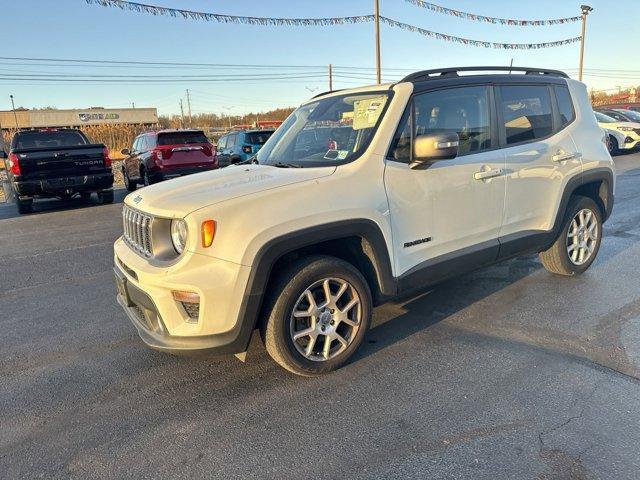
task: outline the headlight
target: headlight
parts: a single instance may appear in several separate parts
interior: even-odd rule
[[[184,250],[186,246],[188,237],[188,232],[187,223],[182,219],[172,219],[170,229],[172,242],[174,247],[177,253],[181,254]]]
[[[632,127],[617,127],[618,130],[627,132],[632,131],[635,129]]]

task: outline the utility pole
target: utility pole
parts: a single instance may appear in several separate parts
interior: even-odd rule
[[[184,100],[180,99],[180,103],[181,119],[181,128],[184,129],[184,121],[185,123],[184,114],[183,101]]]
[[[135,109],[135,102],[131,102],[133,103],[131,104],[133,109]]]
[[[332,70],[332,64],[329,64],[328,72],[329,82],[329,90],[330,92],[333,91],[333,87]]]
[[[585,40],[586,26],[587,15],[594,9],[587,5],[581,5],[582,17],[582,23],[581,44],[580,51],[579,74],[579,80],[582,81],[583,77],[584,53]]]
[[[192,115],[191,111],[190,92],[188,88],[186,91],[188,110],[189,124],[189,128],[192,128]]]
[[[17,114],[15,108],[14,97],[15,96],[11,95],[10,96],[12,107],[12,111],[13,111],[16,129],[17,131],[19,128]]]
[[[379,0],[374,0],[374,8],[375,30],[375,50],[376,64],[376,78],[377,84],[381,84],[381,74],[380,35],[380,31]]]

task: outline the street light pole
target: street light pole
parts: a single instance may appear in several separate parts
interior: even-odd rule
[[[17,131],[19,128],[16,110],[15,111],[14,97],[15,96],[11,95],[10,96],[12,107],[12,111],[13,111],[16,128]]]
[[[375,39],[375,43],[376,71],[376,78],[377,84],[381,84],[381,74],[380,35],[380,31],[379,0],[374,0]]]
[[[579,74],[579,80],[582,81],[583,77],[584,53],[585,39],[586,27],[586,23],[587,15],[594,9],[587,5],[581,5],[582,17],[582,21],[581,44],[580,51]]]

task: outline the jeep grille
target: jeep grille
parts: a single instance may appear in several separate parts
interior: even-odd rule
[[[123,220],[124,240],[130,247],[140,254],[146,257],[151,257],[153,252],[152,248],[151,233],[151,229],[153,217],[133,209],[125,205],[122,212]]]

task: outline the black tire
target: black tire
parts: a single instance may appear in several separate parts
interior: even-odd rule
[[[103,204],[112,204],[114,201],[114,193],[111,189],[110,191],[103,191],[98,193],[98,198],[100,203]]]
[[[80,195],[80,197],[83,201],[88,202],[91,198],[92,193],[90,192],[81,192]]]
[[[32,213],[33,209],[33,199],[25,200],[21,200],[17,198],[16,199],[16,203],[17,209],[20,214],[25,214]]]
[[[157,178],[153,177],[155,176],[150,175],[146,169],[144,169],[142,173],[143,182],[144,186],[149,186],[154,184],[158,182]]]
[[[136,190],[137,186],[137,182],[132,182],[129,177],[128,173],[125,171],[123,171],[123,178],[125,187],[127,191],[132,192]]]
[[[609,141],[607,143],[607,147],[610,155],[613,155],[619,152],[619,145],[617,139],[611,135],[608,136]]]
[[[550,272],[558,275],[567,276],[571,276],[582,273],[588,269],[595,259],[599,250],[602,238],[602,213],[601,209],[591,198],[580,196],[574,196],[570,200],[560,232],[553,245],[546,251],[540,252],[539,257],[544,267]],[[596,238],[593,242],[593,250],[584,263],[578,264],[571,258],[568,250],[569,246],[569,234],[574,228],[572,224],[575,217],[583,210],[587,210],[591,212],[598,224],[594,227],[596,234]]]
[[[266,301],[266,319],[261,327],[261,335],[267,352],[277,363],[292,373],[304,376],[318,376],[332,371],[344,365],[361,344],[370,326],[373,306],[370,289],[362,274],[352,265],[340,259],[328,256],[311,256],[296,262],[280,274],[270,288],[270,294]],[[337,319],[334,327],[326,326],[336,332],[343,326],[352,334],[342,336],[348,340],[348,346],[342,350],[337,340],[329,340],[330,348],[337,349],[335,355],[327,359],[315,360],[305,357],[294,343],[291,332],[294,310],[310,285],[316,284],[327,278],[349,284],[347,299],[356,297],[359,301],[357,312],[360,320],[356,329]],[[313,324],[324,330],[319,316]],[[314,340],[313,344],[320,348],[319,340]],[[331,325],[334,325],[333,315],[328,314],[331,319]],[[323,337],[322,347],[327,338]],[[323,315],[328,313],[325,307]]]

